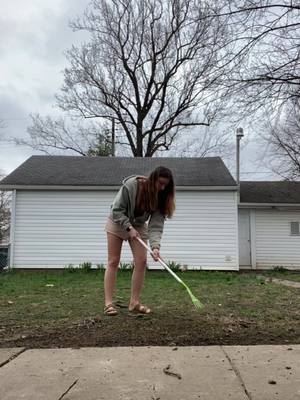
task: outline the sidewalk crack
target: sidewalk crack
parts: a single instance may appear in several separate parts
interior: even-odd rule
[[[79,379],[78,379],[76,380],[75,380],[65,392],[60,396],[58,400],[62,400],[65,395],[76,385]]]
[[[7,364],[11,361],[18,357],[21,354],[27,350],[25,347],[24,349],[22,349],[17,353],[12,356],[7,360],[3,361],[5,362],[0,363],[0,368]]]
[[[251,395],[248,391],[244,382],[239,371],[227,353],[223,347],[224,346],[220,346],[230,364],[238,379],[238,380],[244,391],[249,400],[253,400]]]

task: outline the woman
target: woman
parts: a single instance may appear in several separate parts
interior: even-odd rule
[[[131,289],[131,296],[129,304],[129,311],[147,314],[151,312],[150,308],[140,303],[140,295],[144,280],[147,261],[147,253],[145,248],[135,239],[139,237],[146,242],[149,235],[150,246],[153,252],[153,258],[156,262],[160,256],[160,243],[164,225],[164,221],[166,217],[172,217],[175,207],[175,191],[173,177],[171,172],[168,168],[162,167],[158,167],[152,172],[148,178],[141,176],[132,176],[125,179],[111,207],[111,212],[105,228],[107,232],[108,250],[108,262],[104,278],[105,302],[104,314],[111,316],[117,315],[117,311],[112,301],[123,240],[128,240],[132,251],[134,262],[134,268],[132,276]]]

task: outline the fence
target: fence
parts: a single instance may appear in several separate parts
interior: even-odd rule
[[[0,272],[5,267],[8,265],[8,245],[0,245]]]

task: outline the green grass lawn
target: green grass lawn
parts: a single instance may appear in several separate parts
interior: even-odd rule
[[[214,272],[197,271],[178,273],[205,306],[201,313],[197,312],[185,290],[165,271],[147,271],[142,301],[153,309],[153,315],[140,318],[129,317],[126,307],[130,294],[131,271],[119,271],[115,299],[119,301],[121,307],[117,317],[103,317],[103,271],[75,272],[62,271],[56,272],[29,272],[14,271],[0,274],[0,345],[36,345],[41,342],[36,337],[47,336],[45,346],[57,345],[57,336],[59,332],[62,346],[83,343],[90,345],[111,345],[112,335],[115,343],[128,344],[154,344],[177,343],[181,344],[216,343],[231,343],[230,338],[236,338],[234,343],[273,342],[298,342],[300,329],[300,290],[258,280],[254,273]],[[90,333],[94,332],[93,340],[87,341]],[[67,331],[68,340],[62,340]],[[81,329],[85,330],[84,338]]]
[[[279,270],[273,270],[269,271],[267,270],[263,270],[265,271],[257,272],[257,273],[268,277],[272,277],[285,280],[290,280],[296,282],[300,282],[300,271]]]

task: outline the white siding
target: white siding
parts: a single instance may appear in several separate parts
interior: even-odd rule
[[[256,212],[255,225],[256,247],[256,267],[260,268],[282,266],[296,269],[300,267],[300,236],[292,236],[290,230],[290,222],[295,221],[300,221],[300,211],[258,210],[257,208]]]
[[[25,268],[41,268],[46,267],[61,268],[69,264],[77,265],[83,262],[102,263],[106,262],[106,250],[104,222],[109,211],[109,206],[112,196],[112,192],[108,191],[99,192],[95,191],[17,191],[16,210],[14,266]]]
[[[176,211],[173,219],[167,220],[164,234],[162,242],[163,255],[166,259],[176,261],[182,264],[186,264],[191,268],[216,269],[238,269],[237,262],[238,257],[237,234],[237,216],[236,193],[232,192],[223,192],[179,191],[176,196]]]
[[[14,266],[22,268],[61,268],[69,264],[77,265],[88,260],[94,264],[106,263],[107,256],[106,235],[104,228],[110,205],[116,192],[111,190],[100,191],[26,191],[18,190],[16,198],[16,210],[14,254]],[[191,268],[218,269],[237,269],[237,217],[236,194],[232,192],[224,192],[178,191],[176,197],[176,212],[174,218],[166,221],[164,237],[162,243],[162,254],[165,260],[171,260],[187,265]],[[123,247],[122,258],[123,263],[131,261],[129,246],[126,242]]]

